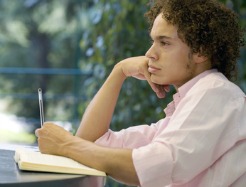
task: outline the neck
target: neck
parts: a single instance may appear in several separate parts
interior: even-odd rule
[[[194,63],[191,59],[190,64],[190,65],[188,69],[189,75],[188,77],[187,75],[187,78],[182,84],[178,85],[172,85],[175,87],[176,91],[177,91],[179,87],[180,87],[190,80],[194,78],[200,74],[208,70],[212,69],[211,62],[207,60],[208,61],[204,61],[200,63]]]

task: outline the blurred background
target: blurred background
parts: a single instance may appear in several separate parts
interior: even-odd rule
[[[36,145],[34,130],[40,126],[38,98],[37,90],[42,87],[44,100],[45,121],[54,121],[70,131],[75,133],[86,107],[102,84],[116,63],[125,58],[144,54],[150,45],[148,31],[148,25],[143,16],[147,9],[148,0],[134,0],[128,1],[120,0],[0,0],[0,132],[0,143],[5,145],[14,144],[21,144]],[[140,82],[129,78],[124,84],[111,126],[113,130],[118,130],[129,126],[154,122],[164,117],[163,110],[168,102],[170,102],[172,93],[166,98],[161,100],[157,98],[145,81]],[[246,0],[220,0],[240,15],[242,28],[246,26]],[[239,73],[236,83],[246,92],[246,47],[241,49],[241,57],[238,61]],[[109,179],[106,186],[124,186]]]

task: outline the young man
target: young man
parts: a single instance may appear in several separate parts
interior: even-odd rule
[[[246,98],[244,93],[234,84],[228,80],[232,78],[236,64],[236,60],[239,55],[239,49],[242,43],[242,34],[236,17],[233,12],[217,2],[212,0],[156,0],[147,15],[151,24],[151,30],[150,35],[153,41],[152,45],[145,56],[135,57],[126,59],[116,64],[110,75],[89,105],[75,137],[61,128],[49,122],[36,131],[41,152],[66,156],[76,160],[91,167],[104,171],[115,179],[128,184],[146,187],[183,186],[195,187],[236,186],[243,187],[246,183],[246,160],[244,156],[246,149]],[[136,126],[116,132],[109,130],[112,116],[123,83],[128,76],[146,80],[160,98],[164,97],[169,85],[173,85],[178,92],[173,96],[173,101],[165,108],[166,117],[153,124]]]

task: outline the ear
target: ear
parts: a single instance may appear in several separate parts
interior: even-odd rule
[[[195,53],[197,54],[193,54],[193,59],[195,63],[200,64],[208,61],[208,57],[200,54],[201,53]]]

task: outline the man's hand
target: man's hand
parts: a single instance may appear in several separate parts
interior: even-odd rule
[[[143,56],[138,56],[140,57],[134,57],[128,58],[120,62],[115,66],[120,66],[124,75],[127,77],[133,77],[142,80],[146,80],[149,84],[153,90],[159,98],[164,98],[167,91],[168,93],[169,91],[169,85],[160,85],[156,84],[151,81],[151,75],[148,71],[148,63],[149,59],[147,57]]]
[[[133,164],[132,155],[132,150],[128,149],[106,148],[108,147],[99,146],[94,143],[90,142],[78,137],[74,136],[64,129],[50,122],[45,122],[42,128],[36,130],[35,133],[38,138],[38,141],[40,152],[48,154],[58,155],[67,157],[77,161],[85,165],[105,172],[109,175],[120,181],[130,184],[135,185],[139,185],[139,181]]]
[[[35,132],[35,133],[38,138],[38,143],[40,151],[40,152],[49,154],[60,155],[65,155],[65,151],[64,146],[73,140],[74,136],[72,134],[61,127],[54,124],[50,122],[46,122],[41,129],[37,129]]]

